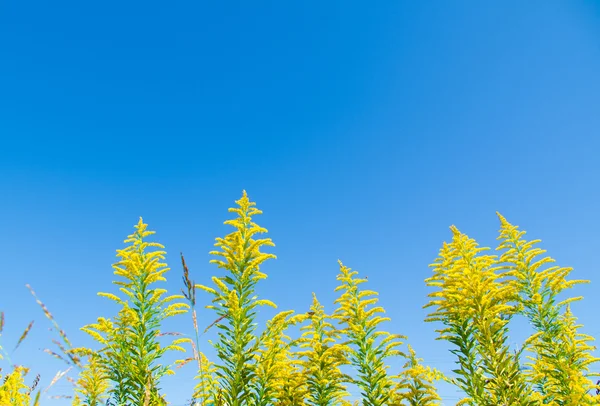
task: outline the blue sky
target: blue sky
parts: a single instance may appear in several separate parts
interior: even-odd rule
[[[591,285],[577,287],[573,294],[585,296],[585,301],[572,307],[588,333],[600,337],[600,326],[595,318],[597,273],[600,126],[600,7],[593,1],[416,2],[384,1],[367,5],[363,2],[159,2],[9,1],[0,3],[0,252],[2,256],[0,307],[7,314],[2,343],[10,350],[30,320],[37,320],[30,337],[11,357],[42,374],[42,388],[65,366],[40,350],[52,346],[49,324],[24,285],[30,283],[77,346],[93,344],[78,328],[117,311],[109,300],[95,296],[98,291],[115,292],[111,267],[116,252],[141,215],[169,253],[168,289],[175,294],[181,288],[178,252],[184,251],[194,279],[203,284],[220,271],[208,262],[214,239],[230,231],[221,223],[231,217],[227,212],[244,188],[265,214],[256,220],[268,229],[278,259],[263,266],[269,277],[259,288],[260,296],[275,301],[281,310],[307,311],[313,291],[331,312],[339,260],[368,277],[392,320],[385,328],[405,335],[427,364],[449,372],[454,362],[446,343],[435,341],[434,325],[424,323],[427,288],[424,281],[443,241],[451,239],[451,223],[486,246],[496,246],[497,210],[538,239],[560,265],[574,266],[573,278],[593,280]],[[194,385],[192,366],[163,381],[171,405],[183,405]],[[452,387],[441,385],[445,405],[454,405],[461,395]],[[190,317],[181,316],[166,328],[191,333]],[[43,396],[69,393],[69,383],[63,380]],[[200,310],[201,326],[215,320],[208,310]],[[45,399],[43,404],[62,406],[69,402]],[[274,312],[261,314],[261,323]]]

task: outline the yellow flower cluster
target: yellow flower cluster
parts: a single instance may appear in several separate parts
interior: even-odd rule
[[[62,338],[64,357],[46,349],[50,354],[80,369],[72,405],[98,406],[102,404],[148,406],[167,405],[165,395],[160,392],[160,378],[174,373],[172,366],[181,367],[193,361],[198,365],[192,402],[194,406],[432,406],[442,404],[434,383],[441,380],[454,384],[467,395],[456,405],[485,406],[584,406],[600,404],[598,396],[593,396],[592,367],[600,359],[593,357],[592,337],[582,334],[570,306],[582,297],[558,298],[570,288],[585,281],[567,279],[573,269],[559,266],[538,247],[539,240],[527,241],[524,233],[500,215],[499,254],[494,256],[452,225],[452,241],[443,243],[426,284],[433,289],[425,307],[431,310],[425,321],[438,323],[438,339],[448,341],[456,362],[455,376],[447,377],[435,369],[424,365],[410,344],[402,351],[404,336],[382,330],[383,323],[389,320],[375,290],[363,289],[368,279],[339,262],[336,308],[329,314],[314,293],[309,312],[281,311],[267,321],[262,331],[257,331],[257,311],[263,306],[276,308],[275,302],[257,297],[257,283],[267,277],[260,267],[275,255],[261,251],[274,245],[270,238],[257,238],[268,231],[254,222],[254,216],[261,214],[245,193],[229,211],[236,217],[224,222],[235,229],[223,238],[216,238],[213,262],[222,273],[212,277],[211,287],[193,282],[182,254],[184,295],[170,295],[156,284],[164,282],[167,271],[164,246],[147,238],[154,234],[140,218],[133,233],[125,240],[125,247],[117,251],[118,262],[113,265],[118,291],[98,294],[120,305],[118,313],[112,318],[98,317],[96,322],[81,328],[99,344],[100,349],[74,348],[42,302],[32,293]],[[32,397],[33,387],[25,385],[26,367],[17,367],[3,377],[0,386],[0,405],[30,406],[39,404],[40,390]],[[161,330],[164,319],[190,311],[196,339],[177,333],[165,333]],[[199,320],[196,314],[196,288],[205,291],[213,301],[206,307],[217,314],[202,334],[198,331]],[[523,318],[534,330],[518,349],[509,346],[509,329],[514,318]],[[214,326],[218,327],[216,340],[210,341],[216,351],[216,361],[210,361],[200,349],[199,337]],[[192,345],[193,355],[172,365],[162,365],[166,350],[184,351],[183,344]],[[388,362],[391,357],[404,357],[404,365],[392,375]],[[17,348],[32,328],[31,322],[17,343]],[[0,334],[4,324],[4,315],[0,312]],[[164,336],[177,336],[163,345]],[[352,399],[352,388],[361,393]],[[52,384],[66,373],[58,373]]]

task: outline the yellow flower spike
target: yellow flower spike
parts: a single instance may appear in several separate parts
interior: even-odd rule
[[[222,282],[220,278],[214,277],[212,277],[212,280],[217,286],[222,293],[222,294],[226,296],[230,294],[230,290],[228,286],[223,282]]]
[[[253,238],[258,234],[267,232],[267,230],[253,222],[252,217],[263,212],[253,207],[255,203],[251,202],[244,191],[241,199],[236,201],[238,207],[228,209],[238,217],[228,220],[223,223],[234,227],[234,231],[223,238],[216,238],[215,249],[209,253],[220,258],[209,261],[227,272],[225,277],[212,277],[217,289],[197,286],[213,296],[212,302],[219,305],[206,306],[217,312],[219,323],[227,324],[219,333],[219,342],[214,344],[218,351],[219,358],[228,362],[224,365],[215,365],[220,372],[220,389],[227,388],[221,392],[224,403],[233,406],[246,405],[256,401],[251,389],[257,379],[256,365],[258,344],[253,334],[255,327],[254,323],[256,307],[262,305],[275,306],[272,302],[262,299],[257,299],[254,294],[255,285],[260,280],[266,278],[266,274],[260,271],[260,266],[268,259],[276,257],[272,254],[267,254],[260,251],[263,246],[274,246],[270,238],[258,239]]]
[[[216,296],[217,294],[218,296],[217,291],[212,288],[199,284],[195,284],[194,287],[205,291],[208,293]]]
[[[107,397],[106,393],[109,387],[108,377],[106,373],[106,369],[100,360],[99,355],[93,352],[88,352],[89,359],[82,372],[81,372],[75,389],[76,393],[82,395],[86,405],[94,405],[98,404]],[[78,395],[75,396],[79,399]]]
[[[26,385],[24,378],[28,371],[27,368],[20,366],[16,366],[12,372],[12,373],[6,375],[2,380],[0,384],[0,405],[14,405],[23,406],[31,404],[31,399],[29,391],[29,386]]]
[[[339,261],[340,270],[337,279],[341,284],[334,290],[341,291],[341,295],[335,302],[338,306],[334,313],[334,317],[342,323],[348,342],[348,358],[358,372],[356,382],[363,394],[363,400],[366,404],[378,406],[386,405],[393,400],[393,385],[392,377],[387,374],[386,358],[403,354],[394,348],[401,344],[400,340],[406,337],[399,335],[393,335],[387,332],[378,330],[378,325],[390,319],[376,315],[385,311],[381,306],[374,306],[377,302],[377,292],[370,290],[362,290],[359,285],[367,282],[367,278],[357,278],[358,273],[345,266]]]
[[[339,403],[345,397],[349,395],[343,383],[350,381],[349,377],[341,372],[340,367],[348,363],[345,354],[349,347],[335,343],[341,338],[341,331],[337,330],[331,323],[332,318],[326,315],[323,307],[318,301],[313,292],[313,302],[311,308],[310,324],[302,327],[303,334],[299,341],[300,347],[307,350],[295,353],[301,360],[300,364],[307,379],[307,390],[308,394],[307,403],[311,405],[326,405]]]
[[[291,370],[297,371],[295,360],[291,358],[290,349],[295,343],[286,334],[287,328],[291,326],[299,323],[303,321],[305,315],[292,315],[294,311],[285,311],[279,313],[267,322],[266,328],[260,336],[258,341],[260,345],[254,358],[256,362],[256,378],[257,392],[259,395],[255,400],[255,405],[260,406],[265,406],[275,404],[290,395],[285,393],[286,384],[290,379]]]
[[[517,293],[516,299],[519,304],[519,313],[525,316],[534,328],[534,333],[526,341],[525,345],[534,355],[529,357],[527,375],[533,384],[542,389],[538,397],[546,403],[553,402],[560,405],[590,405],[598,403],[588,392],[595,387],[588,378],[597,375],[590,373],[590,365],[599,360],[591,355],[592,347],[586,343],[593,338],[579,334],[569,304],[582,298],[574,297],[558,302],[557,297],[562,291],[577,284],[590,282],[583,280],[566,280],[573,268],[547,265],[555,263],[553,258],[543,255],[547,252],[534,246],[542,240],[525,241],[524,237],[526,233],[510,223],[497,212],[501,225],[498,250],[502,252],[500,260],[507,272],[514,278],[512,282]]]
[[[260,300],[256,300],[256,305],[261,306],[269,306],[276,309],[277,307],[277,305],[271,301],[270,300],[262,299]]]
[[[159,303],[162,305],[166,304],[174,300],[178,300],[185,299],[185,296],[181,295],[172,295],[170,296],[169,296],[160,300]]]
[[[433,307],[434,311],[429,314],[425,321],[440,321],[446,326],[438,331],[440,339],[450,340],[457,347],[454,351],[460,355],[458,361],[459,386],[475,404],[498,404],[504,402],[517,405],[533,405],[531,398],[532,391],[519,367],[517,354],[512,354],[507,345],[507,322],[518,309],[512,302],[516,294],[513,285],[505,278],[510,275],[502,272],[497,256],[482,254],[489,249],[479,247],[476,241],[461,233],[456,226],[451,226],[453,238],[451,243],[444,243],[436,260],[431,266],[434,270],[434,275],[426,280],[427,285],[437,289],[428,296],[433,299],[424,307]]]
[[[136,231],[125,240],[126,248],[117,250],[118,262],[113,265],[115,275],[122,277],[125,281],[115,281],[121,292],[130,300],[124,301],[116,295],[109,293],[99,293],[123,306],[114,320],[99,318],[97,323],[81,328],[104,346],[96,353],[98,357],[96,361],[106,374],[106,379],[113,384],[112,400],[119,404],[143,404],[147,401],[161,402],[157,384],[162,376],[172,373],[169,368],[158,363],[163,354],[169,350],[183,351],[176,340],[164,347],[160,345],[157,339],[161,322],[168,317],[187,312],[189,304],[172,301],[185,298],[181,295],[163,296],[168,292],[164,289],[151,287],[156,282],[165,281],[164,275],[169,269],[163,261],[165,257],[164,246],[158,243],[144,240],[153,234],[141,218],[135,227]],[[91,396],[88,392],[81,394]]]
[[[407,362],[404,364],[402,373],[395,377],[399,381],[394,390],[394,397],[391,405],[403,405],[405,404],[417,406],[427,406],[440,405],[441,399],[437,393],[434,384],[435,381],[444,379],[443,374],[437,370],[425,367],[421,363],[423,359],[417,358],[416,354],[412,347],[408,344]]]
[[[98,295],[99,296],[107,297],[108,298],[112,300],[113,300],[119,304],[123,304],[122,300],[120,298],[113,294],[101,292],[99,292]]]

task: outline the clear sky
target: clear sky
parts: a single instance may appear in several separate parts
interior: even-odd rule
[[[183,250],[196,283],[205,283],[220,270],[208,262],[214,239],[230,231],[222,222],[231,217],[227,210],[245,189],[264,214],[256,220],[270,231],[278,258],[263,267],[269,277],[259,288],[260,296],[277,302],[280,310],[308,311],[313,291],[331,312],[339,260],[366,275],[392,320],[385,328],[405,335],[426,363],[447,372],[454,366],[448,344],[434,340],[436,326],[424,323],[427,288],[424,281],[443,241],[450,240],[452,223],[484,245],[496,247],[497,210],[539,239],[559,264],[575,267],[573,277],[593,280],[572,292],[587,299],[572,308],[589,333],[600,337],[600,324],[594,316],[597,307],[600,183],[600,4],[593,1],[477,1],[286,2],[26,1],[0,2],[0,309],[7,314],[2,343],[10,350],[30,320],[36,319],[31,335],[11,357],[42,374],[42,388],[65,366],[40,350],[52,346],[49,324],[24,285],[30,283],[76,345],[94,345],[78,328],[117,311],[109,300],[95,296],[98,291],[116,292],[111,266],[116,252],[141,215],[169,253],[168,289],[175,294],[182,287],[178,253]],[[162,382],[172,406],[183,405],[190,396],[194,371],[190,365]],[[44,395],[43,404],[61,406],[69,403],[45,397],[71,392],[64,379]],[[445,405],[454,405],[461,394],[448,385],[439,387]],[[188,315],[168,323],[167,329],[192,333]],[[201,327],[214,321],[212,312],[200,310]],[[261,323],[275,312],[268,309],[260,318]]]

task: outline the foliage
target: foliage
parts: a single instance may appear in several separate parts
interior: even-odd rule
[[[257,352],[256,363],[256,395],[255,405],[262,406],[270,405],[278,402],[282,404],[295,404],[300,399],[304,399],[308,390],[305,376],[300,369],[300,363],[296,358],[298,354],[292,352],[292,348],[296,345],[299,340],[292,340],[286,333],[287,329],[305,320],[307,315],[293,315],[293,311],[285,311],[279,313],[268,321],[265,329],[260,338],[260,347]]]
[[[3,378],[2,386],[0,384],[0,405],[28,405],[32,404],[31,393],[31,388],[25,384],[24,379],[28,371],[28,369],[18,365],[12,372]],[[33,402],[33,405],[39,405],[39,390]]]
[[[438,339],[447,341],[456,360],[455,375],[450,377],[424,365],[410,344],[400,351],[406,337],[381,330],[381,323],[389,320],[374,291],[361,288],[367,280],[339,262],[336,308],[330,315],[314,294],[309,312],[296,314],[292,309],[277,313],[259,330],[256,315],[262,305],[277,307],[271,301],[257,298],[257,283],[268,276],[261,270],[262,263],[276,256],[261,250],[274,245],[270,238],[256,237],[268,231],[254,222],[253,217],[261,213],[244,191],[235,208],[228,209],[237,216],[224,222],[235,230],[217,241],[212,262],[225,272],[212,278],[214,287],[194,283],[182,254],[184,288],[181,295],[166,296],[167,290],[155,287],[168,270],[162,245],[146,240],[152,233],[140,219],[118,254],[119,262],[113,266],[121,280],[115,282],[123,296],[111,293],[98,293],[121,306],[114,318],[99,317],[96,323],[81,328],[98,342],[99,348],[74,348],[47,308],[28,287],[61,339],[53,341],[61,351],[43,350],[70,365],[68,370],[56,374],[49,387],[65,375],[74,384],[73,405],[99,406],[104,404],[146,406],[168,404],[160,389],[161,378],[174,372],[170,365],[164,365],[164,354],[170,350],[184,351],[181,344],[190,344],[193,355],[175,362],[178,368],[193,362],[198,371],[191,404],[205,406],[430,406],[442,404],[434,383],[441,380],[454,384],[467,395],[457,405],[498,406],[539,405],[572,406],[600,404],[599,396],[593,396],[592,367],[599,360],[592,356],[592,337],[581,333],[570,305],[582,297],[562,297],[569,288],[588,281],[567,280],[572,269],[550,265],[555,261],[537,246],[540,240],[526,241],[525,234],[500,215],[499,255],[492,255],[452,225],[452,241],[443,244],[426,284],[434,289],[429,295],[427,322],[440,324]],[[0,386],[0,405],[39,405],[41,390],[32,395],[40,379],[39,374],[30,387],[26,383],[27,367],[16,365],[3,377]],[[215,315],[201,334],[196,309],[196,288],[210,294]],[[161,323],[167,318],[190,311],[193,334],[161,333]],[[511,348],[508,341],[512,321],[519,317],[532,325],[532,334],[517,348]],[[200,339],[212,326],[217,328],[216,359],[211,361],[200,349]],[[392,376],[388,363],[392,357],[404,358],[404,365]],[[33,327],[32,321],[17,342],[17,349]],[[161,336],[181,336],[162,347]],[[77,381],[66,375],[72,368],[79,370]],[[9,354],[0,349],[0,357],[12,364]],[[358,388],[361,396],[350,398],[351,388]],[[4,325],[4,313],[0,313],[0,336]],[[290,333],[299,328],[299,337]]]
[[[342,399],[348,395],[344,382],[351,382],[351,378],[341,372],[340,367],[349,363],[346,354],[349,349],[345,344],[338,343],[341,337],[341,332],[330,323],[331,318],[326,315],[323,307],[319,302],[314,292],[310,315],[310,324],[301,328],[304,332],[300,340],[300,347],[306,350],[296,353],[302,360],[300,364],[303,368],[307,383],[307,396],[305,401],[308,405],[323,406],[341,403]]]
[[[98,293],[123,306],[113,321],[102,317],[97,322],[82,328],[102,345],[97,357],[92,357],[92,362],[98,362],[103,370],[102,372],[114,385],[109,391],[112,396],[112,400],[118,404],[163,404],[164,400],[159,394],[159,379],[165,375],[173,373],[171,369],[158,363],[167,350],[185,351],[178,344],[186,340],[177,339],[167,346],[163,347],[159,344],[160,324],[164,319],[185,312],[189,305],[180,302],[169,303],[176,299],[183,299],[182,295],[174,295],[163,298],[167,290],[149,287],[154,283],[167,280],[163,276],[169,269],[162,261],[166,252],[160,250],[164,248],[161,244],[145,241],[146,237],[154,234],[140,218],[135,232],[125,240],[127,247],[117,251],[120,261],[113,266],[117,276],[123,277],[126,281],[114,281],[128,301],[110,293]],[[100,395],[87,393],[86,396],[96,398]],[[100,379],[100,375],[96,374],[94,378]],[[151,247],[159,250],[149,251]]]
[[[220,330],[219,341],[214,344],[222,364],[216,364],[220,387],[223,392],[224,402],[230,406],[246,406],[255,400],[253,389],[256,384],[256,359],[259,343],[254,333],[256,327],[254,322],[257,307],[263,305],[276,306],[270,301],[257,299],[254,293],[257,282],[267,277],[260,269],[260,265],[269,258],[275,258],[274,254],[268,254],[260,252],[261,246],[274,246],[270,238],[262,239],[253,239],[255,235],[268,232],[252,221],[252,216],[262,214],[248,198],[245,190],[242,198],[236,202],[239,207],[228,210],[238,215],[235,219],[226,221],[225,224],[233,226],[236,230],[223,238],[218,238],[215,246],[221,249],[210,253],[222,257],[211,261],[227,271],[225,276],[211,278],[217,287],[215,289],[201,285],[196,285],[214,296],[213,303],[209,308],[214,309],[221,321],[217,326]]]
[[[476,405],[495,405],[506,404],[523,406],[533,404],[532,392],[519,368],[519,354],[512,353],[507,343],[508,331],[507,325],[517,308],[511,304],[515,294],[511,284],[501,279],[503,275],[498,272],[495,256],[481,254],[487,248],[480,248],[474,240],[461,233],[456,227],[452,227],[453,239],[451,243],[443,245],[438,258],[433,265],[434,276],[426,280],[428,285],[440,289],[428,295],[433,298],[426,307],[435,307],[426,321],[440,321],[446,328],[439,330],[439,339],[446,339],[457,348],[451,351],[458,357],[459,368],[455,372],[460,376],[455,380]]]
[[[333,314],[344,326],[344,332],[348,339],[349,350],[348,355],[350,362],[357,370],[357,377],[354,381],[360,388],[364,406],[380,406],[385,405],[392,399],[394,382],[387,372],[386,358],[405,354],[395,348],[401,345],[400,339],[406,337],[396,334],[392,334],[378,329],[379,324],[390,319],[379,315],[385,311],[381,306],[370,307],[378,303],[377,292],[369,290],[361,290],[359,285],[368,281],[366,278],[357,278],[358,273],[345,266],[339,260],[340,272],[337,278],[340,284],[335,290],[342,292],[341,296],[334,302],[340,305]]]
[[[575,325],[575,318],[570,309],[570,303],[581,300],[581,297],[570,297],[558,303],[558,295],[566,289],[590,281],[576,280],[567,281],[571,268],[546,265],[556,262],[551,258],[543,255],[545,251],[534,246],[541,240],[526,241],[523,237],[526,233],[519,230],[498,213],[501,222],[500,239],[501,243],[498,248],[502,253],[499,261],[510,276],[516,292],[520,311],[535,329],[534,334],[528,340],[533,355],[529,356],[527,375],[538,391],[544,403],[552,403],[558,405],[579,405],[596,404],[597,400],[588,393],[594,386],[587,378],[598,374],[589,373],[590,364],[599,361],[589,353],[595,348],[588,344],[594,338],[576,332],[580,326]]]
[[[458,376],[452,381],[469,396],[461,403],[479,405],[572,405],[597,404],[599,399],[588,392],[595,387],[590,380],[589,365],[598,360],[591,356],[590,336],[579,334],[568,304],[581,298],[569,298],[557,304],[557,296],[564,290],[584,281],[567,281],[566,277],[572,269],[554,266],[543,268],[554,260],[541,256],[545,251],[533,247],[539,240],[528,242],[522,238],[524,234],[498,214],[501,222],[500,245],[501,256],[482,255],[489,248],[480,248],[475,241],[452,226],[453,238],[452,243],[444,243],[434,264],[434,275],[426,280],[427,285],[438,289],[429,295],[433,299],[425,306],[435,308],[426,321],[437,321],[444,325],[439,337],[453,344],[455,348],[451,352],[457,356],[458,369],[454,371]],[[536,331],[513,353],[507,343],[509,322],[515,315],[524,316]],[[527,357],[531,362],[522,365],[521,359],[526,350],[532,352]]]
[[[408,345],[408,355],[407,360],[403,367],[405,369],[396,377],[399,381],[395,388],[392,404],[416,406],[430,406],[439,405],[441,400],[434,385],[434,381],[446,379],[440,371],[421,365],[422,359],[416,357],[416,353],[412,347]]]
[[[82,400],[85,405],[98,405],[107,397],[106,393],[109,388],[109,376],[107,372],[106,367],[102,362],[102,360],[98,354],[92,353],[90,356],[89,361],[85,366],[81,373],[77,382],[76,390],[77,401],[79,401],[79,394],[84,398]]]

